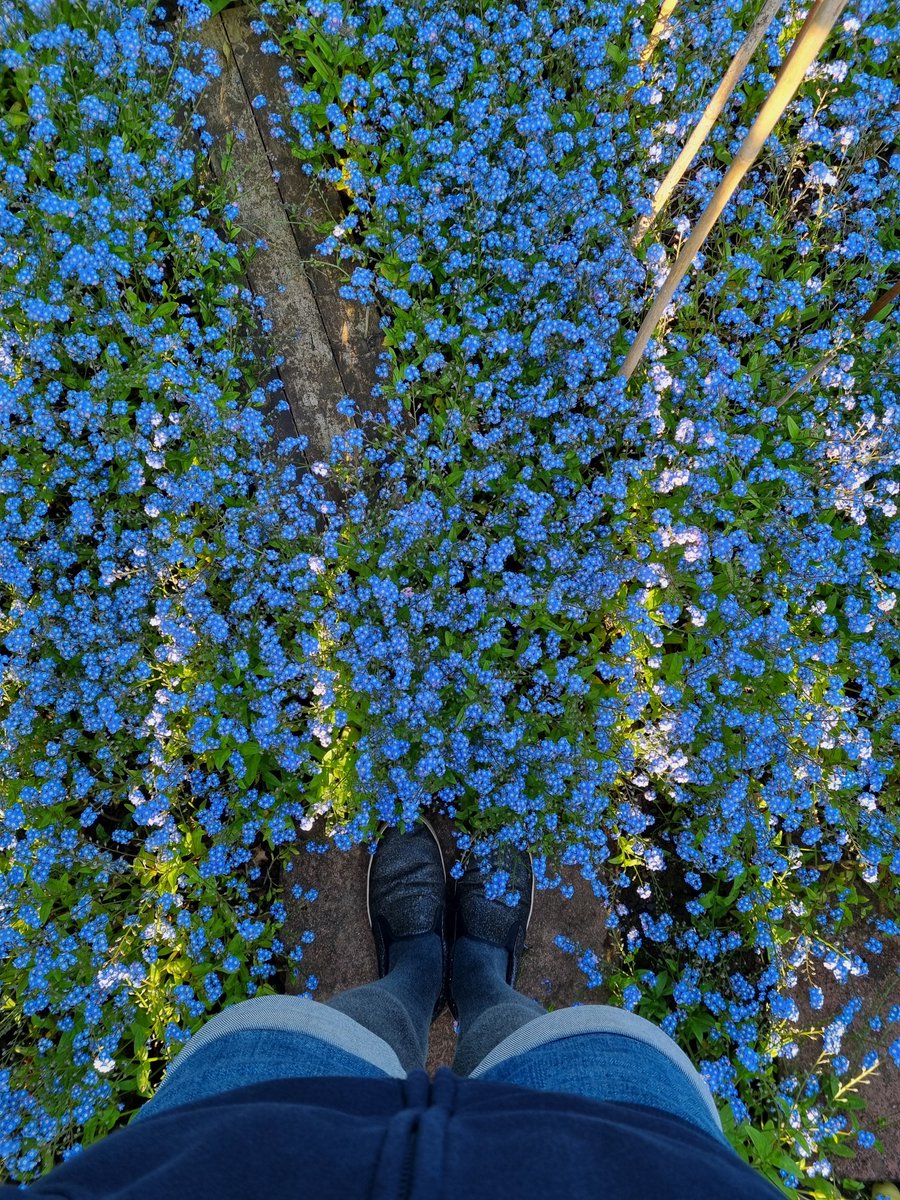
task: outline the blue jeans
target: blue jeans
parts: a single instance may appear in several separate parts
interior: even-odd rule
[[[382,980],[338,994],[326,1003],[285,995],[258,997],[230,1006],[207,1022],[172,1061],[156,1094],[132,1119],[140,1120],[180,1105],[270,1079],[311,1076],[406,1077],[407,1071],[424,1068],[431,1017],[442,979],[438,936],[426,934],[393,945],[391,970]],[[709,1087],[674,1041],[649,1021],[620,1009],[599,1005],[582,1005],[550,1013],[505,983],[506,953],[464,937],[454,944],[454,996],[459,1012],[458,1048],[451,1068],[456,1074],[600,1100],[647,1105],[688,1120],[728,1146]]]

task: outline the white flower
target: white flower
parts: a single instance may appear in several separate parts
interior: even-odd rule
[[[94,1068],[98,1073],[105,1074],[111,1071],[115,1065],[115,1060],[107,1056],[95,1058],[93,1062]]]
[[[690,479],[690,472],[682,468],[668,469],[663,471],[654,486],[654,490],[659,493],[668,494],[677,487],[686,485]]]
[[[315,574],[323,574],[326,568],[324,561],[320,556],[311,556],[308,560],[308,566]]]
[[[685,418],[680,421],[675,433],[675,440],[680,444],[686,444],[693,441],[695,434],[695,426],[693,421],[689,418]]]
[[[815,162],[810,168],[807,174],[807,182],[817,184],[820,186],[834,186],[838,181],[836,174],[828,168],[824,162]]]
[[[671,386],[673,382],[673,377],[661,363],[655,363],[650,368],[648,373],[654,384],[656,392],[661,392]]]

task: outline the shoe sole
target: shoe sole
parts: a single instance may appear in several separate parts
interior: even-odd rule
[[[419,816],[417,823],[423,824],[430,832],[440,852],[445,888],[446,890],[447,876],[446,864],[440,842],[432,825],[426,818]],[[373,926],[370,909],[370,890],[371,874],[375,859],[375,852],[370,857],[367,872],[367,884],[366,891],[367,917],[371,930]],[[382,821],[379,826],[377,831],[378,839],[390,827],[388,821]]]

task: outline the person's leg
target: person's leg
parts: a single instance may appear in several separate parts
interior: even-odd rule
[[[453,998],[457,1006],[459,1023],[457,1050],[451,1069],[459,1076],[466,1076],[486,1057],[495,1046],[520,1027],[547,1013],[538,1002],[523,995],[506,983],[508,956],[505,949],[462,936],[453,945]]]
[[[511,1033],[468,1073],[471,1077],[512,1083],[537,1090],[570,1093],[597,1100],[650,1106],[690,1121],[728,1146],[709,1086],[677,1044],[656,1025],[632,1013],[605,1005],[581,1005],[552,1012]]]
[[[144,1120],[166,1110],[270,1079],[346,1075],[367,1078],[405,1078],[407,1074],[391,1045],[346,1015],[316,1001],[295,996],[273,995],[257,997],[231,1005],[205,1023],[172,1061],[154,1097],[146,1103],[131,1120]]]
[[[350,1017],[393,1047],[400,1062],[406,1071],[424,1067],[432,1015],[443,981],[442,949],[439,937],[433,932],[393,941],[390,951],[390,969],[386,975],[375,982],[339,993],[324,1003]]]
[[[378,844],[368,863],[367,912],[375,943],[378,980],[335,996],[325,1003],[348,1015],[392,1045],[406,1070],[424,1069],[431,1023],[440,1010],[439,999],[443,996],[445,948],[449,938],[446,901],[446,871],[440,841],[428,820],[422,816],[406,834],[384,821],[378,827]]]

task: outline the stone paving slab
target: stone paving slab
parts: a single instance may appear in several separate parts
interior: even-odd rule
[[[369,854],[365,844],[343,853],[331,844],[326,854],[308,853],[307,846],[326,844],[323,817],[298,842],[293,869],[285,874],[284,902],[287,913],[283,937],[287,946],[297,945],[304,930],[313,929],[316,940],[306,948],[298,974],[285,982],[288,995],[305,992],[308,975],[315,975],[320,982],[314,998],[326,1001],[338,992],[377,980],[376,952],[366,913],[366,882]],[[537,891],[517,988],[549,1009],[603,1001],[598,989],[590,990],[574,958],[555,946],[554,937],[561,933],[591,947],[601,958],[605,950],[605,909],[576,867],[561,868],[562,879],[576,890],[568,902],[558,890]],[[451,1065],[455,1050],[455,1031],[448,1010],[433,1024],[426,1068],[432,1075],[438,1066]],[[426,813],[440,839],[447,869],[461,856],[457,850],[452,821],[442,812]],[[317,888],[319,897],[312,903],[292,899],[291,888],[298,883],[306,890]]]
[[[876,956],[865,950],[863,935],[857,939],[848,938],[848,948],[859,954],[869,966],[869,975],[861,977],[851,976],[845,984],[839,984],[832,973],[817,961],[792,994],[800,1010],[798,1029],[823,1029],[831,1023],[854,995],[862,998],[863,1006],[843,1038],[841,1050],[850,1060],[854,1070],[845,1080],[851,1079],[864,1055],[870,1050],[879,1051],[880,1061],[877,1071],[860,1085],[859,1091],[867,1108],[858,1114],[861,1127],[874,1133],[884,1143],[884,1151],[857,1149],[853,1158],[832,1157],[835,1178],[871,1182],[900,1179],[900,1070],[884,1052],[884,1046],[897,1038],[897,1026],[888,1024],[886,1017],[891,1006],[900,1004],[900,969],[896,957],[896,946],[886,937],[883,955]],[[798,1075],[803,1084],[814,1066],[822,1045],[822,1038],[799,1040],[800,1050],[796,1058],[785,1063],[784,1075]],[[808,988],[819,986],[824,994],[823,1007],[817,1011],[810,1006]],[[885,1024],[881,1032],[871,1031],[869,1018],[880,1015]]]

